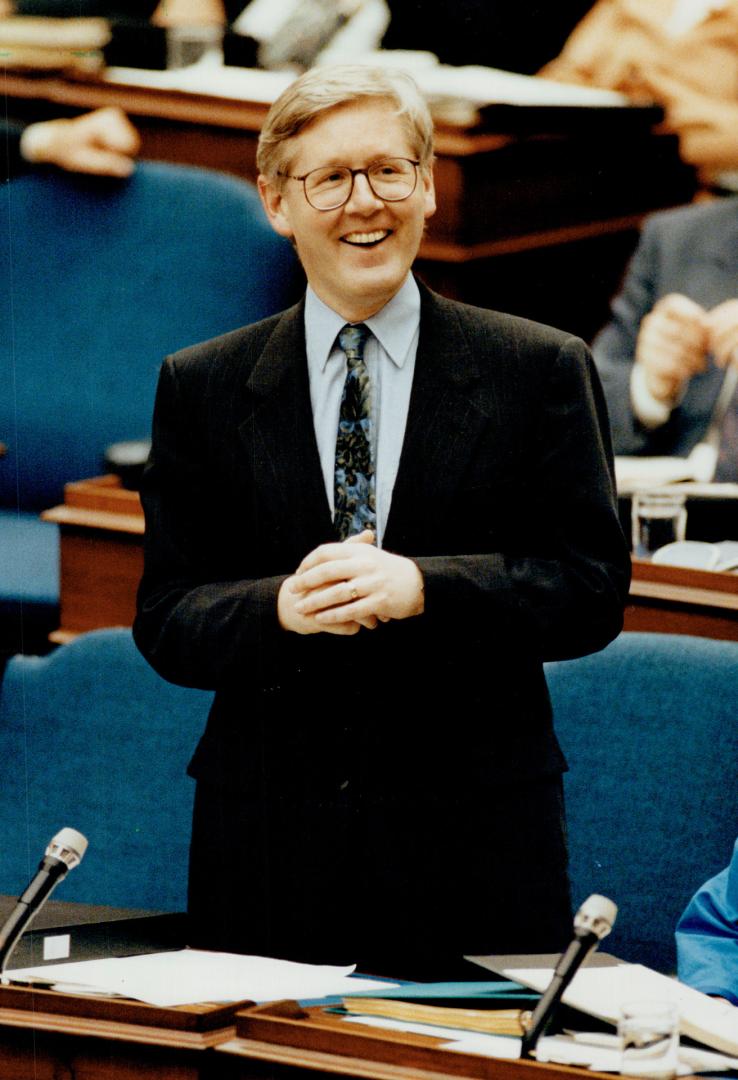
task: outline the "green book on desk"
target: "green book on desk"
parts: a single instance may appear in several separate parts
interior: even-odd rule
[[[539,996],[513,982],[505,981],[490,982],[410,984],[375,993],[370,997],[359,994],[343,997],[343,1009],[352,1015],[372,1016],[408,1022],[421,1023],[503,1035],[521,1035],[523,1014],[533,1008]]]

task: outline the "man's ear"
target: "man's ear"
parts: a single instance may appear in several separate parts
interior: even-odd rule
[[[259,174],[257,181],[257,186],[261,200],[270,223],[277,233],[290,239],[293,237],[293,231],[290,225],[288,209],[286,205],[281,187],[272,179]]]
[[[421,181],[423,192],[424,216],[426,221],[436,212],[436,204],[434,180],[432,166],[429,166],[428,169],[421,172]]]

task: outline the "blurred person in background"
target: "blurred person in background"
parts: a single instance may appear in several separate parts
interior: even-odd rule
[[[538,72],[546,78],[621,91],[635,100],[656,102],[664,108],[667,126],[679,135],[681,157],[702,170],[709,177],[724,170],[738,169],[738,0],[598,0],[570,35],[561,53]]]
[[[127,177],[133,170],[140,147],[139,135],[124,113],[118,107],[107,107],[73,118],[62,118],[33,123],[27,126],[5,122],[0,123],[0,178],[11,179],[30,164],[51,164],[68,171],[115,177]]]
[[[707,436],[727,370],[738,363],[738,197],[732,197],[658,213],[647,220],[620,292],[613,302],[611,319],[595,339],[592,346],[608,405],[616,454],[686,456]],[[715,480],[738,480],[738,403],[735,398],[723,416],[719,452],[713,466]]]
[[[729,866],[703,884],[690,901],[678,924],[676,934],[679,980],[704,993],[724,999],[734,1005],[738,1005],[738,843],[737,839]]]

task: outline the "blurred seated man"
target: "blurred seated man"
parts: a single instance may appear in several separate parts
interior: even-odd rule
[[[593,352],[603,382],[612,426],[616,454],[687,456],[707,435],[727,368],[738,363],[738,198],[733,197],[655,214],[646,223],[620,292],[612,304],[611,320],[593,342]],[[736,456],[735,401],[725,414],[722,449],[714,479],[738,479]]]
[[[63,118],[29,124],[24,130],[20,125],[3,124],[0,128],[0,177],[10,178],[23,169],[25,163],[54,165],[68,171],[124,178],[132,172],[140,146],[139,135],[124,113],[118,107],[107,107],[70,119]]]
[[[676,934],[678,961],[678,976],[681,981],[707,994],[720,997],[738,1006],[738,843],[737,839],[730,865],[703,885],[689,903],[678,924]]]
[[[578,83],[622,91],[635,99],[655,101],[664,107],[668,126],[679,135],[682,158],[711,174],[738,166],[738,0],[598,0],[570,35],[560,55],[540,70],[539,75],[565,82]]]

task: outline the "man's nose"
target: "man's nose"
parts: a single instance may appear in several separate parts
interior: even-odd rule
[[[354,177],[354,181],[351,195],[345,207],[349,212],[353,212],[366,214],[374,212],[385,204],[373,191],[369,183],[368,178],[365,173],[357,173]]]

